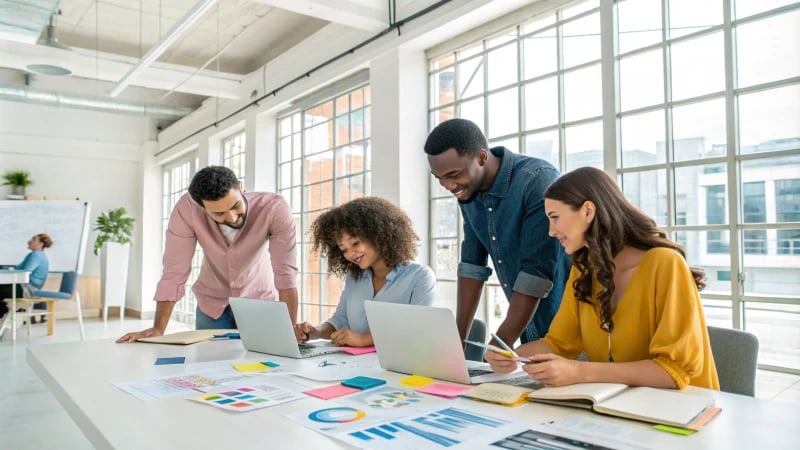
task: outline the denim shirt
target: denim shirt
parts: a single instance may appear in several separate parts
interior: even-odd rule
[[[347,275],[344,287],[338,305],[334,314],[327,322],[337,330],[347,328],[358,333],[370,332],[364,305],[368,301],[376,301],[394,303],[431,306],[435,299],[435,276],[429,267],[412,262],[408,264],[395,266],[386,276],[387,280],[385,284],[378,293],[374,293],[371,269],[366,269],[358,279],[351,274]]]
[[[485,282],[493,271],[486,265],[489,254],[503,290],[509,302],[514,291],[541,299],[534,316],[520,337],[523,343],[539,339],[545,335],[554,316],[559,307],[565,284],[569,274],[570,261],[559,242],[548,235],[549,221],[544,210],[543,192],[559,176],[559,172],[547,161],[514,153],[503,147],[495,147],[490,151],[502,161],[496,178],[489,190],[477,192],[470,200],[459,203],[463,218],[464,238],[461,248],[461,260],[458,267],[458,277],[476,279]]]

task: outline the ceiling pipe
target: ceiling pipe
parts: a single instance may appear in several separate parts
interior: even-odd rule
[[[67,94],[51,91],[33,89],[19,86],[0,84],[0,100],[6,100],[38,104],[57,107],[68,107],[103,112],[129,114],[171,119],[179,119],[193,111],[192,108],[137,102],[122,102],[108,99],[104,97],[73,94]]]
[[[112,89],[109,94],[112,97],[116,97],[142,72],[154,62],[178,39],[215,4],[219,0],[199,0],[182,18],[177,21],[161,40],[156,43],[140,60],[130,71],[123,76]]]

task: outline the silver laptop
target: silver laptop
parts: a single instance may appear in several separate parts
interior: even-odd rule
[[[296,338],[289,314],[287,305],[283,302],[231,297],[230,303],[243,345],[247,350],[262,353],[293,358],[303,358],[322,355],[341,351],[341,349],[328,341],[315,343],[298,344]]]
[[[513,379],[516,384],[532,380],[521,370],[506,374],[500,374],[492,371],[487,363],[466,360],[452,311],[446,308],[368,301],[365,304],[367,317],[381,367],[387,370],[410,374],[415,374],[463,384],[472,384]]]

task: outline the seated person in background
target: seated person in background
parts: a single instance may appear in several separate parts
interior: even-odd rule
[[[418,238],[414,231],[410,220],[402,210],[387,200],[376,197],[367,197],[351,201],[324,213],[315,220],[309,231],[314,252],[327,259],[328,273],[347,278],[335,313],[328,321],[316,326],[306,322],[297,324],[294,329],[299,343],[314,339],[330,339],[334,344],[360,347],[372,345],[373,341],[366,318],[364,301],[379,301],[430,306],[435,300],[435,278],[431,268],[413,262]]]
[[[690,385],[719,390],[719,384],[699,294],[704,285],[703,271],[688,266],[683,249],[658,228],[654,221],[627,201],[611,177],[599,169],[582,167],[564,175],[550,185],[545,192],[545,210],[550,222],[549,235],[558,239],[572,259],[572,268],[562,303],[546,336],[539,340],[520,346],[516,352],[531,359],[523,368],[533,378],[552,387],[588,382],[609,382],[661,388],[681,388]],[[509,372],[517,368],[517,361],[489,350],[485,357],[495,371]],[[584,350],[589,361],[575,360]]]
[[[52,246],[53,241],[48,234],[41,233],[34,236],[28,241],[27,246],[30,251],[23,260],[16,268],[18,270],[30,271],[29,282],[25,284],[16,284],[16,298],[35,298],[37,293],[43,286],[47,278],[49,270],[49,262],[44,250]],[[0,285],[0,303],[4,303],[1,299],[12,298],[12,285]],[[46,303],[43,302],[34,304],[34,309],[46,309]],[[2,317],[7,310],[7,305],[1,306],[0,317]],[[42,315],[41,320],[42,322],[46,321],[46,316]],[[32,323],[36,324],[36,319],[31,317]]]

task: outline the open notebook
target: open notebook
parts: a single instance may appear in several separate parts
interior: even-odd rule
[[[213,338],[216,335],[221,335],[232,332],[236,332],[238,330],[222,329],[203,329],[199,330],[193,330],[174,333],[160,336],[136,339],[139,342],[167,344],[186,345],[209,340]]]
[[[674,390],[645,387],[630,387],[624,384],[606,383],[584,383],[559,387],[546,387],[529,393],[527,398],[531,401],[590,409],[600,413],[647,422],[685,428],[692,428],[710,418],[704,413],[709,412],[712,418],[719,410],[714,408],[715,400],[711,392],[695,391],[690,393]]]

